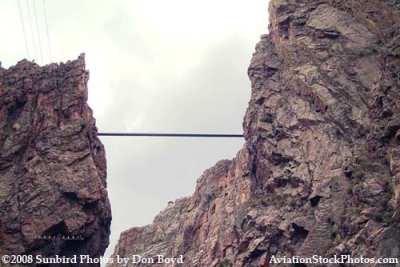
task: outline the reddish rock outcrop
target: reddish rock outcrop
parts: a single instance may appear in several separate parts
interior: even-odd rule
[[[84,56],[82,54],[77,60],[41,67],[24,59],[9,69],[0,68],[0,241],[0,254],[22,254],[51,256],[57,254],[67,256],[85,254],[95,257],[103,254],[109,242],[111,214],[106,188],[106,164],[104,147],[97,137],[97,130],[91,110],[87,104],[87,83],[89,75],[85,68]]]
[[[329,257],[336,255],[375,258],[400,256],[400,64],[400,1],[346,0],[323,0],[319,1],[271,0],[269,9],[270,15],[270,35],[263,35],[256,47],[248,72],[252,85],[251,99],[244,120],[245,145],[234,160],[218,162],[199,179],[193,196],[178,200],[161,212],[150,226],[131,229],[123,232],[115,249],[114,256],[127,257],[137,255],[157,261],[157,255],[176,258],[183,254],[184,265],[170,264],[157,266],[225,266],[271,266],[270,260],[273,256],[290,258],[294,256],[307,257],[314,255]],[[343,266],[382,266],[370,263]],[[151,266],[148,264],[135,264],[131,261],[129,266]],[[282,264],[278,266],[294,266],[291,264]]]

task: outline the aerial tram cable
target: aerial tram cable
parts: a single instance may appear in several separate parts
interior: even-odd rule
[[[101,132],[96,135],[100,136],[104,136],[125,137],[183,137],[202,138],[242,138],[245,136],[242,134],[210,134],[188,133],[137,133],[105,132]]]

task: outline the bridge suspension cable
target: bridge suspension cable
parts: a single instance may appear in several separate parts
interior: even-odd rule
[[[37,61],[37,52],[36,43],[34,35],[33,26],[33,22],[31,14],[31,8],[29,2],[29,0],[25,0],[26,4],[28,13],[28,20],[30,28],[31,33],[31,37],[33,48],[33,59],[36,59]]]
[[[35,20],[37,36],[38,40],[39,51],[40,53],[40,59],[42,63],[43,61],[43,54],[41,41],[40,34],[40,30],[38,21],[37,16],[37,11],[36,7],[35,0],[33,0],[34,19]]]
[[[20,21],[22,29],[24,41],[26,53],[26,55],[28,59],[30,58],[27,39],[25,28],[25,25],[22,10],[20,0],[17,1],[18,5],[19,14],[20,18]]]
[[[49,33],[48,20],[47,13],[46,4],[45,0],[42,0],[42,4],[44,13],[44,17],[46,32],[47,37],[47,41],[49,52],[50,62],[52,62],[52,49],[51,49]]]

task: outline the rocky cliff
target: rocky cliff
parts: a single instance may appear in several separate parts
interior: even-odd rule
[[[251,61],[248,73],[252,86],[251,99],[244,120],[245,145],[233,160],[221,161],[205,172],[198,182],[193,196],[177,200],[162,211],[149,226],[130,229],[122,233],[113,256],[128,257],[139,254],[147,263],[159,255],[177,258],[183,254],[184,266],[202,267],[207,266],[270,266],[271,257],[352,255],[373,258],[400,256],[400,95],[400,2],[367,0],[271,0],[269,8],[270,17],[269,34],[262,36]],[[151,266],[145,263],[134,264],[128,266]],[[378,264],[365,264],[361,266],[381,266]]]
[[[87,83],[89,75],[85,68],[84,56],[82,54],[77,60],[59,64],[52,64],[42,67],[25,59],[9,69],[0,69],[0,254],[20,254],[52,256],[57,254],[67,256],[85,254],[93,257],[103,255],[109,241],[111,214],[106,188],[106,170],[105,149],[97,137],[97,131],[91,109],[86,103],[88,94]]]

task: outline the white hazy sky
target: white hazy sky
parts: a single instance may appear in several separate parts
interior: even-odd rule
[[[268,18],[267,9],[269,0],[111,0],[1,0],[0,5],[1,28],[0,57],[3,67],[10,67],[20,60],[29,56],[41,65],[77,58],[80,53],[86,52],[87,68],[90,72],[89,89],[89,104],[93,108],[99,131],[146,132],[242,133],[242,121],[250,95],[250,85],[247,75],[247,68],[259,36],[267,32]],[[178,139],[101,137],[107,151],[109,197],[111,201],[113,214],[111,243],[105,255],[110,256],[121,231],[132,227],[148,224],[166,206],[168,201],[192,194],[198,177],[220,159],[233,158],[245,141],[241,139]],[[19,1],[28,45],[25,47],[18,6]],[[47,11],[51,55],[46,35],[44,5]],[[35,6],[38,29],[35,19]],[[39,48],[39,38],[42,52]]]

